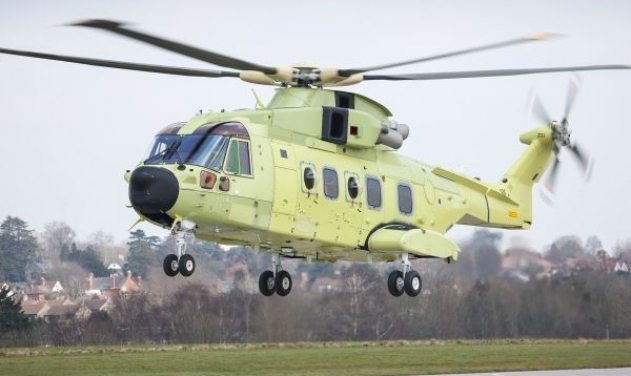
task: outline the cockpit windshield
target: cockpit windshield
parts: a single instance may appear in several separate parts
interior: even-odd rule
[[[249,139],[249,135],[241,123],[226,123],[224,124],[212,124],[201,126],[193,134],[178,135],[179,128],[174,132],[168,127],[157,135],[147,155],[144,160],[144,164],[190,164],[218,171],[222,169],[228,148],[230,138]]]

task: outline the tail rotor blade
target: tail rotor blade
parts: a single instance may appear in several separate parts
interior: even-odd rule
[[[569,149],[575,157],[580,165],[586,179],[588,180],[591,176],[592,164],[592,160],[591,156],[575,143],[568,146]]]
[[[567,120],[571,111],[573,104],[578,93],[580,80],[577,75],[574,79],[569,81],[568,86],[565,107],[565,111],[563,119]]]
[[[532,102],[532,106],[531,110],[536,119],[541,122],[545,124],[549,124],[552,119],[543,105],[538,95],[534,95]]]
[[[544,185],[548,191],[554,195],[556,186],[556,182],[558,171],[558,169],[560,165],[560,161],[558,157],[558,155],[554,160],[553,164],[544,184]]]
[[[542,186],[541,195],[542,197],[548,205],[553,205],[555,197],[555,193],[556,179],[560,162],[558,156],[555,156],[555,159],[551,168],[548,174],[545,179],[545,181]]]

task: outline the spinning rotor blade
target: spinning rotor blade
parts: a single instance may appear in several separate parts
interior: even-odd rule
[[[426,57],[399,62],[398,62],[361,68],[345,69],[338,70],[338,75],[342,77],[349,77],[354,74],[383,69],[396,67],[446,58],[494,49],[520,44],[536,41],[550,40],[556,36],[553,34],[540,34],[528,37],[513,39],[505,41],[457,51]]]
[[[619,64],[617,65],[599,65],[585,66],[563,67],[544,68],[522,69],[489,70],[473,71],[446,72],[426,73],[407,74],[385,75],[363,75],[363,80],[390,80],[394,81],[403,80],[436,80],[447,79],[470,78],[510,76],[545,73],[585,71],[600,70],[626,70],[631,69],[631,65],[625,65]]]
[[[581,148],[575,143],[568,146],[569,149],[575,157],[579,163],[584,174],[586,179],[590,179],[591,169],[591,164],[592,160],[588,153],[585,152],[583,148]]]
[[[538,121],[542,122],[544,124],[549,124],[552,120],[547,111],[543,105],[539,97],[535,95],[533,98],[532,103],[532,108],[531,110],[533,115],[536,117]]]
[[[558,171],[560,163],[559,154],[564,147],[567,147],[578,162],[587,181],[591,175],[592,160],[589,155],[583,148],[579,147],[576,143],[572,143],[570,139],[571,132],[569,126],[568,118],[578,92],[578,80],[570,80],[565,103],[565,113],[562,122],[552,121],[538,97],[533,97],[533,113],[541,120],[548,124],[552,133],[554,157],[553,165],[546,177],[541,193],[549,205],[553,202]]]
[[[14,55],[23,56],[42,59],[68,62],[87,65],[138,71],[167,74],[175,75],[199,77],[239,77],[239,72],[208,70],[176,67],[168,66],[144,64],[96,59],[59,55],[17,50],[0,48],[0,53]]]
[[[549,173],[548,174],[544,183],[544,186],[551,195],[554,195],[555,191],[558,169],[560,165],[560,160],[557,155],[556,157],[555,155],[555,159]]]
[[[262,73],[272,75],[277,72],[277,68],[260,65],[207,50],[203,50],[198,48],[135,31],[125,28],[122,23],[106,20],[93,19],[70,24],[72,26],[82,26],[96,28],[108,31],[136,40],[141,41],[160,48],[219,66],[240,70],[250,70],[262,72]]]
[[[566,99],[565,107],[565,111],[563,121],[567,121],[577,94],[579,88],[578,77],[577,75],[576,80],[570,80],[568,84],[568,89]]]

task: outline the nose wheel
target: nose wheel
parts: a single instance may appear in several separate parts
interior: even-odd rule
[[[387,284],[389,292],[392,296],[399,297],[405,292],[408,296],[413,297],[417,296],[420,294],[422,287],[422,280],[420,274],[416,271],[411,269],[411,264],[407,253],[402,254],[403,271],[399,270],[392,271],[389,276]]]
[[[282,269],[282,267],[279,254],[272,255],[273,271],[267,270],[262,272],[259,278],[259,289],[262,295],[266,296],[270,296],[275,293],[281,296],[287,296],[291,291],[293,284],[290,273]]]
[[[170,254],[166,256],[163,262],[163,269],[166,275],[170,277],[174,277],[179,273],[185,277],[189,277],[194,273],[196,265],[193,256],[186,254],[186,250],[185,233],[181,231],[177,231],[177,254]]]

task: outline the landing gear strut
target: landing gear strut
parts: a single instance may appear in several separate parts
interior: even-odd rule
[[[290,273],[282,269],[280,254],[273,254],[272,257],[273,271],[267,270],[262,272],[259,278],[259,291],[265,296],[270,296],[276,293],[280,296],[285,296],[290,293],[292,286],[292,281]]]
[[[166,275],[172,277],[176,276],[179,273],[185,277],[191,276],[195,270],[195,260],[190,254],[186,254],[186,242],[185,240],[186,232],[180,230],[176,231],[174,229],[174,234],[178,236],[176,241],[177,247],[177,254],[170,254],[166,256],[163,262],[163,268]]]
[[[422,282],[420,274],[416,271],[411,269],[411,265],[408,253],[403,253],[402,256],[403,271],[399,270],[395,270],[391,272],[388,278],[388,284],[387,282],[388,289],[391,295],[397,297],[401,296],[404,292],[409,296],[413,297],[420,294],[422,287]]]

